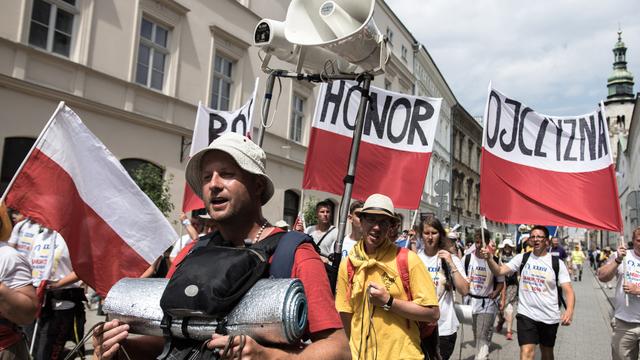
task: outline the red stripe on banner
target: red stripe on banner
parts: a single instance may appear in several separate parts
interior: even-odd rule
[[[563,173],[535,168],[511,162],[498,157],[483,149],[482,154],[480,203],[481,213],[491,220],[508,223],[527,223],[568,226],[616,231],[622,231],[622,221],[616,182],[614,165],[596,171],[576,173]]]
[[[39,150],[35,149],[7,195],[7,206],[18,209],[25,215],[46,227],[58,230],[65,240],[69,250],[73,267],[79,278],[97,291],[101,296],[105,296],[113,284],[124,277],[139,277],[150,265],[132,248],[97,214],[82,200],[70,175],[54,161]]]
[[[183,195],[183,199],[182,212],[187,213],[190,211],[204,208],[204,204],[202,200],[196,195],[187,183],[185,183],[185,187]]]
[[[351,198],[364,200],[373,193],[380,193],[389,196],[397,208],[412,209],[418,208],[423,190],[431,153],[420,153],[401,151],[375,145],[361,141],[355,176],[356,178]],[[342,194],[344,189],[343,180],[346,174],[352,139],[332,132],[316,128],[312,128],[303,181],[303,188],[323,191],[335,194]]]

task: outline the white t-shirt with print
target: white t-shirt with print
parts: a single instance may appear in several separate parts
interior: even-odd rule
[[[357,242],[356,240],[351,239],[349,235],[346,235],[343,241],[341,254],[343,259],[347,257],[350,250],[354,247]]]
[[[25,219],[15,224],[13,228],[10,238],[7,242],[16,248],[16,250],[26,258],[28,257],[33,245],[34,238],[42,229],[40,225],[34,222],[29,219]]]
[[[552,266],[552,255],[548,253],[540,258],[531,252],[531,254],[520,276],[518,312],[528,318],[548,324],[557,324],[560,320],[560,308],[558,302],[558,295],[555,277],[555,273]],[[571,282],[567,268],[563,261],[559,259],[559,271],[558,282],[560,285]],[[519,271],[524,254],[517,255],[510,261],[506,264],[512,272]]]
[[[617,283],[615,299],[615,317],[627,322],[640,323],[640,297],[632,295],[628,295],[628,302],[629,306],[626,306],[625,299],[625,294],[623,288],[624,280],[629,284],[640,285],[640,257],[636,255],[633,249],[628,249],[624,258],[624,263],[619,265],[617,269]],[[610,257],[609,261],[614,261],[617,256],[617,252]]]
[[[34,237],[33,247],[29,257],[29,261],[32,269],[32,283],[37,288],[42,280],[58,281],[74,271],[73,270],[67,245],[62,236],[54,230],[45,230]],[[63,287],[61,289],[80,287],[80,281]]]
[[[455,314],[454,305],[453,291],[449,291],[445,292],[446,277],[444,271],[441,266],[441,261],[437,255],[431,256],[426,255],[422,249],[418,255],[428,270],[435,285],[437,294],[439,301],[440,317],[438,323],[438,332],[440,336],[447,336],[456,333],[459,326],[459,322]],[[466,275],[464,269],[464,265],[458,257],[452,255],[452,261],[462,276],[466,279]]]
[[[494,291],[494,277],[485,259],[479,258],[474,252],[469,254],[470,258],[468,270],[469,270],[467,275],[470,283],[470,294],[478,296],[487,297]],[[471,297],[472,313],[474,314],[485,313],[496,313],[498,310],[498,302],[499,297],[492,299],[489,298],[481,299]],[[505,281],[503,276],[495,277],[498,283]]]

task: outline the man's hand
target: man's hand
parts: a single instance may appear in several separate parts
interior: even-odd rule
[[[219,335],[220,334],[213,334],[211,340],[207,345],[208,348],[213,350],[217,349],[221,359],[229,359],[240,358],[249,360],[254,359],[263,359],[268,358],[267,353],[267,348],[263,347],[250,337],[245,335],[232,337]]]
[[[617,250],[617,258],[623,259],[626,255],[626,247],[623,245],[621,245]]]
[[[368,286],[368,292],[370,296],[372,303],[377,306],[383,306],[389,301],[390,295],[384,286],[376,283],[371,282]]]
[[[493,290],[489,295],[489,296],[491,299],[495,299],[500,295],[501,291],[502,290]]]
[[[490,247],[486,246],[480,249],[480,253],[485,260],[489,260],[491,257],[493,253],[492,249]]]
[[[98,327],[95,331],[94,329],[92,340],[94,351],[93,359],[111,359],[121,347],[120,343],[124,341],[128,336],[129,325],[125,324],[120,324],[119,320],[113,320],[104,324],[103,327]]]
[[[561,325],[563,326],[567,326],[571,325],[572,320],[573,312],[572,310],[567,310],[562,314],[561,319]]]
[[[628,283],[623,285],[623,291],[628,294],[633,295],[640,295],[640,286],[639,286],[636,284],[628,284]]]

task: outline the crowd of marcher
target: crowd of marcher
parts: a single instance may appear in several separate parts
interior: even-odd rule
[[[266,154],[247,137],[227,133],[190,159],[186,171],[187,184],[204,200],[206,213],[179,218],[186,233],[145,272],[144,277],[171,277],[181,264],[188,264],[194,248],[205,239],[204,246],[250,247],[265,241],[281,241],[289,231],[297,231],[301,240],[292,254],[290,277],[300,279],[304,287],[308,305],[306,333],[301,342],[290,346],[259,343],[250,337],[215,334],[205,343],[189,339],[175,339],[167,347],[167,338],[151,336],[129,336],[129,325],[113,319],[95,330],[93,336],[94,358],[154,359],[162,354],[164,359],[234,358],[251,359],[283,358],[370,359],[450,359],[455,348],[461,321],[472,325],[476,359],[490,359],[492,336],[506,329],[505,338],[512,341],[516,329],[521,359],[533,359],[538,346],[543,359],[552,359],[558,328],[572,323],[575,299],[571,281],[582,281],[585,259],[589,260],[603,283],[617,280],[612,355],[616,359],[637,359],[640,328],[640,229],[634,230],[631,249],[622,244],[614,253],[607,249],[584,252],[578,243],[568,253],[556,237],[551,237],[546,226],[532,226],[516,245],[510,237],[498,241],[487,229],[478,229],[464,245],[456,229],[448,229],[434,216],[425,217],[410,229],[403,230],[391,199],[383,194],[372,194],[364,202],[354,201],[349,208],[349,231],[342,240],[341,259],[333,259],[338,236],[330,204],[320,201],[315,208],[317,223],[306,228],[298,221],[291,228],[283,220],[273,224],[262,215],[262,208],[274,194],[274,184],[265,171]],[[65,242],[59,234],[13,212],[11,223],[5,218],[3,228],[13,225],[13,229],[0,244],[0,359],[27,359],[31,352],[36,359],[59,359],[64,353],[67,340],[78,342],[84,333],[86,289],[73,270]],[[334,293],[326,271],[334,261],[340,261]]]

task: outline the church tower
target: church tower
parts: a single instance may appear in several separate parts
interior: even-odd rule
[[[634,106],[634,93],[633,89],[634,81],[632,73],[627,68],[626,53],[627,49],[622,39],[622,31],[618,30],[618,40],[615,44],[613,50],[614,56],[613,71],[607,82],[608,94],[607,98],[604,102],[609,129],[609,133],[614,160],[617,156],[617,147],[619,139],[626,140]]]

